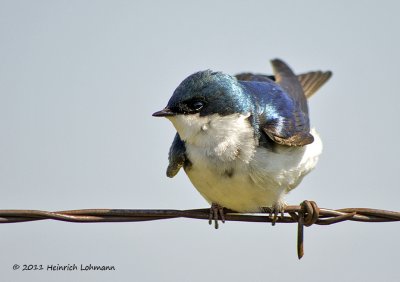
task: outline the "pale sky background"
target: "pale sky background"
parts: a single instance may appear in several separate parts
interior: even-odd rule
[[[287,199],[291,205],[308,198],[327,208],[364,207],[399,210],[399,150],[400,90],[399,82],[400,48],[400,6],[397,1],[94,1],[0,1],[0,209],[26,209],[55,210],[89,208],[165,208],[180,209],[209,207],[183,173],[172,179],[166,178],[167,153],[175,132],[168,120],[153,118],[151,114],[165,106],[174,89],[190,73],[209,68],[232,74],[243,71],[271,73],[269,60],[278,56],[288,62],[296,72],[315,70],[332,70],[335,76],[310,101],[311,121],[324,139],[324,152],[318,166]],[[50,221],[0,225],[0,274],[3,281],[295,281],[400,281],[400,223],[343,223],[330,226],[313,226],[305,230],[305,256],[300,262],[296,255],[296,225],[227,222],[216,232],[206,221],[175,219],[142,223],[78,224]],[[12,270],[13,264],[69,264],[114,265],[115,272],[25,272]]]

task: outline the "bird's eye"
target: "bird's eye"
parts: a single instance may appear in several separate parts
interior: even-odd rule
[[[195,111],[199,111],[203,108],[204,104],[202,101],[194,101],[194,102],[190,104],[190,108]]]

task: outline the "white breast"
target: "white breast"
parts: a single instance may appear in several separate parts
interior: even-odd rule
[[[168,118],[172,121],[180,136],[185,141],[187,155],[192,164],[186,171],[189,178],[196,188],[209,203],[217,203],[227,208],[243,212],[257,212],[261,207],[282,205],[284,195],[299,184],[303,177],[315,167],[322,149],[322,143],[316,131],[312,130],[315,140],[312,144],[300,147],[277,146],[276,150],[272,151],[259,146],[248,119],[249,115],[236,114],[227,116],[214,115],[203,117],[196,115],[180,115]]]

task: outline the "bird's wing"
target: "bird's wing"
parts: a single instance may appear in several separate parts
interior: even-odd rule
[[[309,98],[324,84],[329,80],[332,75],[331,71],[313,71],[302,74],[296,75],[296,76],[300,83],[303,89],[305,96]],[[240,73],[235,75],[238,80],[245,81],[255,81],[264,82],[277,81],[274,75],[257,74],[249,73]]]
[[[168,177],[172,178],[173,177],[178,173],[180,169],[184,164],[186,160],[186,149],[185,144],[180,138],[178,133],[176,133],[172,144],[169,151],[169,157],[168,155],[169,163],[166,173]]]
[[[282,145],[291,146],[302,146],[312,143],[314,139],[310,132],[310,125],[309,121],[307,100],[299,81],[290,68],[282,61],[277,59],[272,61],[273,70],[276,82],[270,81],[239,81],[247,90],[246,92],[251,96],[257,106],[253,114],[254,120],[256,120],[256,124],[259,128],[261,134],[265,134],[274,142]]]
[[[276,82],[282,87],[285,92],[289,96],[292,103],[292,109],[288,116],[283,119],[277,119],[268,122],[262,126],[263,131],[274,141],[279,144],[290,146],[303,146],[312,143],[314,139],[310,132],[310,125],[309,121],[307,100],[304,94],[302,86],[293,72],[287,64],[278,59],[271,60],[271,62]]]
[[[290,97],[292,97],[296,105],[296,110],[301,110],[303,113],[308,115],[308,107],[306,98],[302,87],[299,81],[296,76],[287,64],[281,60],[277,59],[271,60],[274,75],[277,83],[285,90]]]
[[[259,74],[249,73],[245,72],[247,73],[240,73],[233,76],[236,77],[237,80],[244,81],[253,81],[264,82],[268,82],[275,81],[275,77],[272,75]]]

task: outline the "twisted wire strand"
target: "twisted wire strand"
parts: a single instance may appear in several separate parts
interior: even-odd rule
[[[226,209],[224,215],[225,221],[288,223],[298,223],[297,244],[297,251],[299,259],[304,255],[304,226],[308,227],[314,224],[319,225],[327,225],[334,224],[345,221],[370,222],[391,222],[400,221],[400,212],[377,209],[363,208],[347,208],[335,210],[323,208],[319,208],[314,201],[304,201],[300,205],[288,206],[283,211],[284,215],[274,219],[271,215],[274,211],[269,208],[265,208],[262,212],[257,213],[245,214]],[[177,210],[171,209],[86,209],[58,211],[54,212],[38,210],[0,210],[0,223],[17,223],[42,220],[55,220],[68,222],[83,223],[118,222],[132,222],[147,221],[178,218],[184,218],[209,220],[210,208],[204,209]]]
[[[49,219],[70,222],[127,222],[144,221],[177,218],[209,219],[209,208],[203,209],[178,210],[168,209],[91,209],[69,210],[52,212],[37,210],[0,210],[0,223],[12,223],[43,220]],[[313,224],[322,225],[328,225],[348,220],[362,222],[389,222],[400,221],[400,212],[377,209],[361,208],[348,208],[335,210],[317,207],[316,211],[318,216]],[[268,214],[272,212],[269,208],[265,208],[263,212],[247,214],[239,213],[231,210],[225,209],[225,217],[226,221],[256,222],[272,222],[272,218]],[[303,210],[301,205],[287,206],[284,211],[285,216],[277,218],[276,223],[298,223],[299,212]],[[307,215],[310,215],[313,210],[306,210]]]

